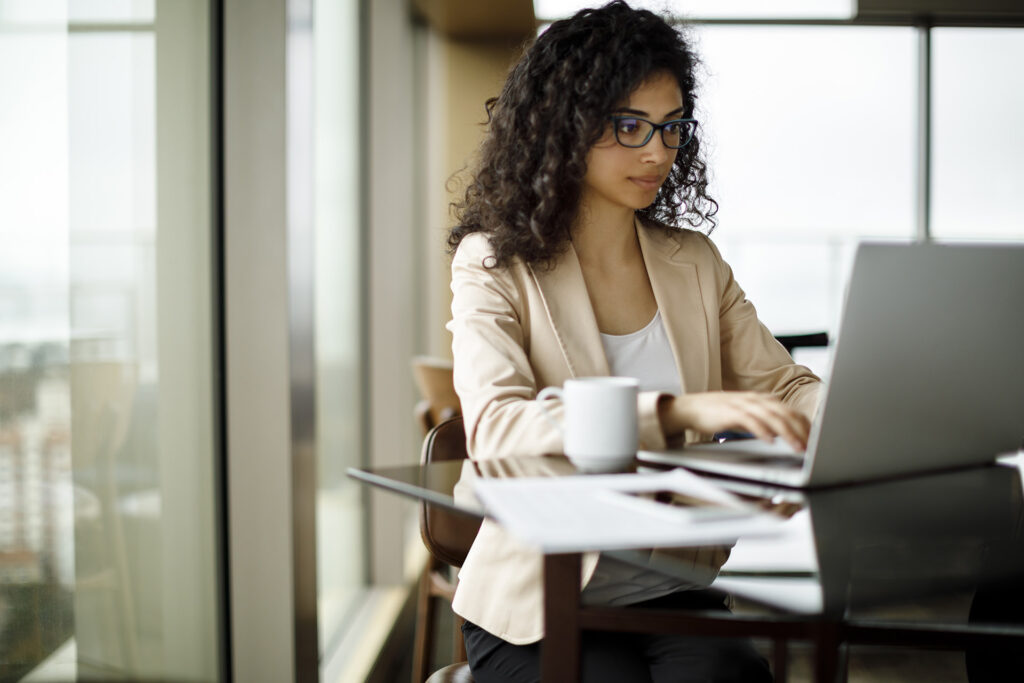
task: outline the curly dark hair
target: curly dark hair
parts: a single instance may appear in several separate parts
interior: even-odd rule
[[[565,248],[579,206],[588,151],[604,132],[609,115],[655,71],[668,71],[677,79],[683,96],[684,118],[692,118],[696,97],[695,69],[699,61],[679,30],[651,11],[633,9],[621,0],[617,0],[597,9],[583,9],[571,18],[555,22],[530,45],[510,73],[499,96],[487,100],[488,130],[480,148],[476,170],[462,200],[453,204],[457,225],[449,232],[448,245],[453,252],[466,234],[484,232],[495,250],[496,267],[507,266],[515,256],[529,264],[550,265]],[[699,129],[690,143],[679,151],[670,174],[651,205],[636,214],[670,231],[682,221],[695,228],[705,224],[713,231],[718,204],[707,193],[707,166],[702,158]]]

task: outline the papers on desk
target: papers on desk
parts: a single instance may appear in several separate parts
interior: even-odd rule
[[[712,586],[737,596],[744,597],[791,612],[814,614],[821,612],[825,604],[813,529],[808,508],[781,522],[778,534],[769,538],[742,538],[733,547],[728,560],[722,567]]]
[[[521,540],[549,553],[660,547],[675,547],[730,543],[740,536],[770,534],[779,530],[780,518],[758,511],[730,493],[684,470],[678,469],[663,473],[594,475],[533,478],[485,479],[474,481],[474,491],[489,515]]]

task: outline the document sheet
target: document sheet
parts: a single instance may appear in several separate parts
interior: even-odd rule
[[[666,472],[476,480],[474,492],[489,515],[521,540],[548,553],[692,546],[733,542],[741,536],[773,534],[779,530],[781,521],[778,517],[758,510],[733,494],[684,470],[679,469]]]

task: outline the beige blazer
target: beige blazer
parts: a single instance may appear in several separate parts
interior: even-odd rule
[[[506,268],[487,268],[494,255],[486,236],[476,232],[463,239],[452,262],[452,319],[447,326],[453,335],[454,382],[462,405],[470,457],[478,461],[514,455],[561,453],[561,435],[543,416],[534,397],[543,386],[561,386],[567,378],[609,375],[609,368],[576,253],[570,246],[551,269],[534,268],[518,261]],[[685,229],[670,233],[638,223],[637,230],[643,257],[685,393],[738,389],[767,392],[811,417],[817,404],[820,380],[806,368],[796,364],[759,320],[713,243],[702,233]],[[521,544],[494,523],[485,521],[461,571],[453,606],[456,613],[511,643],[533,643],[542,637],[542,556]],[[641,392],[638,397],[638,447],[657,450],[667,446],[655,412],[659,392]],[[712,550],[692,554],[695,564],[719,565],[725,558]],[[597,554],[584,555],[581,586],[586,585],[596,566]],[[687,442],[706,438],[704,434],[686,433]]]

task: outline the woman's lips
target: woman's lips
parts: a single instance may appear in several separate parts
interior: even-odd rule
[[[637,177],[629,177],[629,180],[640,187],[646,190],[655,190],[659,189],[663,181],[662,176],[639,176]]]

